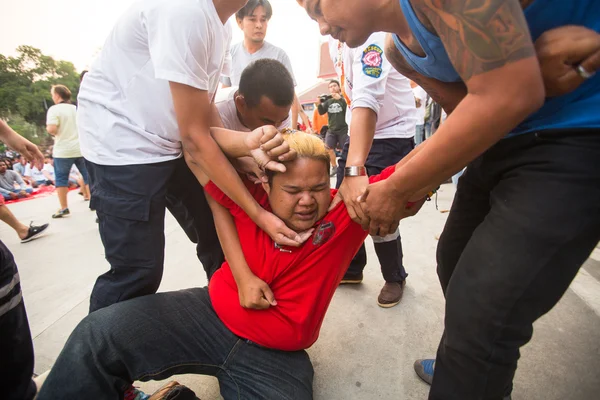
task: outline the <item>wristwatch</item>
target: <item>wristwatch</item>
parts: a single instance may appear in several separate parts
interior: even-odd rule
[[[344,176],[347,177],[366,176],[367,174],[366,168],[363,166],[346,166],[344,172]]]

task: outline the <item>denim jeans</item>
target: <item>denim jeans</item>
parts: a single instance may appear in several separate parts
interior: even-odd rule
[[[27,316],[22,296],[18,271],[13,255],[0,240],[0,380],[2,384],[0,390],[2,400],[32,400],[36,393],[36,387],[32,380],[34,365],[33,345]]]
[[[396,164],[415,148],[414,138],[391,138],[374,140],[365,164],[369,176],[376,175],[380,173],[389,166]],[[384,237],[373,237],[375,251],[379,260],[383,277],[386,282],[400,282],[405,280],[408,275],[403,265],[403,253],[400,233],[398,229],[395,234]],[[362,273],[367,263],[367,256],[364,243],[351,262],[347,274],[356,275]],[[350,144],[349,140],[344,146],[342,154],[338,164],[336,188],[340,187],[344,177],[344,172]]]
[[[510,393],[521,347],[533,336],[533,322],[546,313],[559,301],[580,268],[600,239],[600,131],[555,131],[526,134],[502,140],[470,164],[459,181],[456,195],[437,249],[438,275],[446,299],[445,330],[438,349],[430,400],[499,400]]]
[[[268,349],[238,337],[226,328],[213,310],[207,288],[196,288],[146,296],[113,305],[90,314],[75,328],[47,378],[37,400],[122,399],[123,392],[133,381],[163,380],[175,374],[199,374],[215,376],[219,380],[221,394],[225,400],[250,400],[254,399],[291,400],[312,399],[313,368],[308,355],[305,351],[287,352]]]
[[[197,244],[197,255],[209,278],[223,263],[224,257],[216,232],[212,215],[201,186],[182,158],[166,162],[143,165],[105,166],[87,162],[90,175],[92,199],[89,206],[96,210],[99,220],[99,229],[107,260],[110,264],[110,270],[98,277],[90,298],[90,312],[124,300],[155,293],[162,280],[165,245],[164,225],[166,208],[171,206],[170,198],[175,198],[184,206],[190,222],[182,223],[182,219],[178,218],[191,240]],[[180,217],[180,208],[174,215]]]
[[[29,194],[30,194],[34,191],[33,190],[32,188],[27,188],[23,189],[12,189],[11,192],[17,194],[18,194],[22,191],[24,191]],[[11,198],[10,194],[1,193],[5,200],[10,200]]]
[[[86,185],[89,184],[89,177],[84,158],[83,157],[79,157],[75,158],[54,158],[55,178],[55,187],[69,187],[69,178],[71,169],[74,163],[79,170]]]
[[[425,126],[423,125],[416,125],[415,136],[415,145],[419,145],[420,144],[425,140]]]

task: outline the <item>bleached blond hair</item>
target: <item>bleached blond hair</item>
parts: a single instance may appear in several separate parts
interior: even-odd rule
[[[297,158],[308,158],[323,161],[328,171],[330,163],[330,158],[329,153],[322,139],[315,135],[296,130],[285,128],[281,132],[285,141],[288,143],[289,147],[297,152]],[[275,173],[274,171],[266,170],[266,173],[270,183],[272,183],[272,179]]]
[[[309,134],[304,132],[286,128],[281,131],[284,139],[287,142],[291,149],[295,150],[298,158],[308,158],[321,160],[329,164],[330,162],[330,158],[329,153],[322,139],[313,134]]]

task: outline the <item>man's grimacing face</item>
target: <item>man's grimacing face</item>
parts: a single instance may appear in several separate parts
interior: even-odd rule
[[[309,16],[319,24],[320,31],[322,35],[331,35],[333,38],[345,43],[350,47],[357,47],[364,43],[374,31],[369,22],[373,17],[373,6],[371,1],[365,0],[296,0],[306,11]]]
[[[327,212],[331,199],[329,168],[329,164],[322,160],[301,157],[292,162],[286,163],[286,173],[277,173],[273,176],[271,184],[263,184],[269,196],[269,200],[273,213],[280,218],[291,229],[297,232],[302,232],[308,230],[314,226],[316,222],[323,218]]]

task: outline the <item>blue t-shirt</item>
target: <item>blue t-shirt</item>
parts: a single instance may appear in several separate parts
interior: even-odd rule
[[[600,128],[600,74],[596,74],[574,91],[565,95],[547,99],[543,107],[516,127],[508,136],[543,130],[567,128]],[[524,11],[533,41],[537,40],[544,32],[561,26],[570,25],[584,26],[598,32],[600,31],[600,0],[537,0]],[[460,77],[452,65],[440,39],[425,28],[418,19],[409,0],[399,0],[412,32],[423,48],[427,56],[421,57],[414,54],[394,35],[396,46],[413,68],[422,75],[446,82],[460,81]],[[523,95],[527,96],[527,91],[524,87]]]

